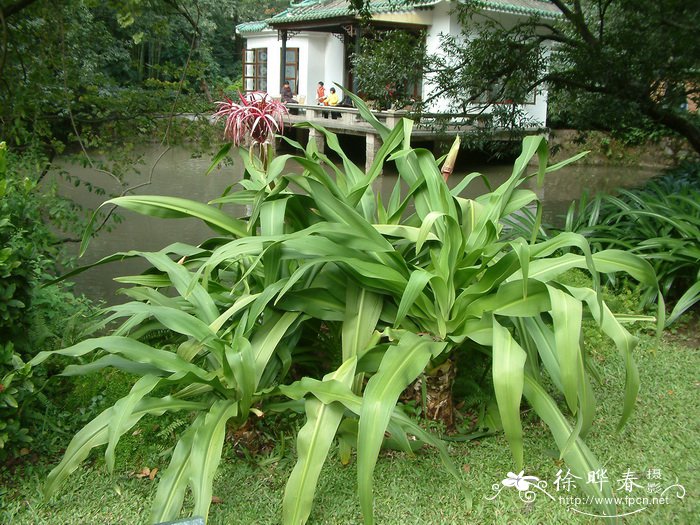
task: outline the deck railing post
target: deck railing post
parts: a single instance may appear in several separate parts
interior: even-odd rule
[[[382,144],[381,138],[377,135],[373,133],[369,132],[366,135],[366,157],[365,170],[368,171],[372,165],[377,152],[381,148]]]
[[[309,132],[309,141],[315,140],[318,152],[323,153],[325,149],[325,140],[324,135],[315,129],[310,127]]]

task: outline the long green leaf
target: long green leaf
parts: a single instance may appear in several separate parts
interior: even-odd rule
[[[368,381],[365,391],[359,425],[357,470],[358,474],[358,488],[360,503],[365,523],[373,524],[373,473],[384,435],[393,410],[400,394],[423,370],[432,356],[437,356],[447,344],[435,342],[405,331],[398,344],[390,346],[381,362],[378,372]]]
[[[313,499],[321,469],[325,461],[346,407],[336,402],[326,404],[315,398],[308,398],[305,404],[307,421],[297,435],[297,450],[298,460],[286,484],[283,502],[283,522],[287,525],[300,525],[306,523],[311,510]],[[357,358],[353,356],[342,364],[336,371],[325,376],[324,381],[333,380],[350,387],[354,377]]]
[[[108,443],[108,427],[114,413],[112,406],[97,416],[74,436],[68,446],[60,463],[49,473],[43,493],[47,498],[55,493],[60,486],[70,474],[74,472],[94,447]],[[142,399],[133,410],[131,415],[122,427],[126,429],[132,428],[141,418],[148,414],[161,414],[167,411],[190,410],[202,410],[208,406],[203,403],[186,401],[170,398],[160,399]]]
[[[134,425],[128,425],[134,409],[144,396],[150,393],[158,384],[161,378],[151,375],[147,375],[140,378],[131,389],[129,394],[116,402],[112,408],[112,412],[108,428],[108,445],[105,452],[105,460],[109,472],[113,473],[115,461],[115,449],[121,435]]]
[[[275,314],[264,324],[252,339],[251,343],[255,358],[255,384],[258,385],[270,358],[274,352],[277,346],[286,333],[288,328],[299,318],[300,313],[296,312],[288,312],[281,315]]]
[[[342,327],[342,350],[343,362],[355,355],[359,360],[366,351],[368,344],[375,330],[382,309],[383,301],[381,296],[349,282],[346,293],[346,305],[344,321]]]
[[[493,322],[493,355],[492,372],[494,388],[499,412],[505,433],[518,470],[523,469],[523,446],[522,427],[520,417],[520,407],[523,390],[524,367],[526,359],[526,353],[517,343],[506,328],[499,324],[494,315]]]
[[[572,413],[577,414],[577,397],[584,378],[583,362],[579,343],[581,332],[582,306],[580,301],[556,288],[548,286],[549,293],[552,306],[550,313],[553,321],[554,335],[560,375],[566,401]]]
[[[613,340],[624,363],[626,375],[625,380],[625,395],[622,413],[618,427],[618,431],[622,428],[631,415],[633,411],[640,385],[639,374],[632,352],[637,343],[637,338],[631,335],[617,320],[605,303],[601,305],[596,293],[592,289],[566,286],[566,288],[572,296],[586,303],[592,315],[604,333]]]
[[[171,457],[170,463],[163,473],[158,483],[157,492],[152,505],[151,522],[156,523],[177,519],[180,515],[192,467],[190,459],[195,435],[204,422],[205,414],[200,414],[179,439]]]
[[[190,461],[189,478],[194,500],[193,516],[207,516],[212,498],[212,488],[214,475],[220,461],[222,448],[226,431],[226,424],[229,419],[236,416],[238,412],[238,405],[230,400],[219,400],[214,403],[207,414],[203,423],[197,430],[193,440]]]
[[[91,219],[82,240],[80,251],[81,256],[85,251],[92,233],[92,227],[99,209],[104,206],[112,204],[145,215],[163,218],[198,218],[220,233],[229,234],[241,237],[246,235],[246,229],[243,222],[232,218],[217,208],[199,202],[177,197],[153,196],[125,196],[108,200],[97,209]]]
[[[573,446],[567,447],[567,443],[572,433],[572,428],[566,419],[559,410],[556,404],[537,381],[526,375],[524,379],[523,392],[528,402],[549,428],[560,450],[568,448],[563,458],[573,474],[583,479],[587,479],[588,473],[602,469],[601,465],[595,456],[580,438],[577,438]],[[595,497],[607,515],[613,516],[617,514],[612,498],[612,492],[609,484],[586,483],[581,485],[582,489],[588,494]]]

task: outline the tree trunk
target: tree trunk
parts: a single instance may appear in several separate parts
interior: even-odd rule
[[[448,359],[434,368],[426,369],[425,374],[409,386],[402,397],[405,400],[413,400],[418,407],[425,406],[424,418],[442,422],[447,430],[453,430],[455,424],[454,403],[452,390],[456,374],[456,364],[452,359]],[[425,379],[425,397],[423,394],[424,390],[423,379]]]

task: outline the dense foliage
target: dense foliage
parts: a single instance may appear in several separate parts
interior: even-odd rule
[[[652,285],[653,269],[639,257],[611,249],[592,255],[584,237],[567,232],[547,242],[504,241],[502,219],[536,200],[534,192],[519,188],[531,175],[541,177],[562,165],[547,167],[547,145],[542,137],[528,137],[506,184],[472,201],[458,196],[478,175],[470,175],[450,191],[430,151],[410,148],[411,121],[404,120],[391,131],[377,121],[358,98],[354,102],[384,140],[372,166],[366,173],[348,159],[333,133],[309,123],[343,161],[339,167],[317,150],[314,140],[305,148],[290,141],[297,153],[276,158],[265,164],[245,150],[241,156],[248,170],[240,189],[207,205],[173,197],[121,197],[109,203],[156,217],[195,217],[207,223],[218,235],[196,246],[177,243],[156,252],[125,252],[105,259],[102,263],[126,257],[144,257],[153,267],[143,274],[121,277],[131,302],[112,308],[109,320],[118,324],[110,336],[88,339],[61,351],[40,353],[33,361],[34,366],[54,355],[88,358],[92,361],[67,367],[65,374],[83,374],[113,366],[139,376],[130,393],[100,414],[72,439],[60,464],[50,473],[45,494],[53,494],[96,446],[105,445],[107,469],[114,469],[116,445],[145,415],[184,411],[190,415],[158,485],[151,520],[156,522],[179,517],[188,488],[193,497],[193,515],[207,515],[212,498],[212,484],[228,427],[241,428],[248,420],[272,411],[305,411],[307,421],[297,435],[297,463],[287,483],[283,504],[283,522],[297,524],[307,521],[321,469],[337,437],[341,461],[350,462],[352,448],[357,449],[357,484],[364,521],[372,524],[373,472],[381,448],[388,445],[412,453],[420,442],[437,447],[447,468],[460,480],[442,442],[409,419],[397,399],[428,365],[438,364],[455,353],[493,373],[486,394],[495,399],[517,470],[523,465],[523,439],[519,407],[523,396],[551,430],[564,460],[579,477],[601,466],[582,440],[595,419],[588,356],[580,341],[584,310],[617,345],[626,370],[621,426],[631,414],[640,382],[631,352],[636,342],[604,303],[598,287],[598,273],[624,271]],[[373,185],[389,158],[395,162],[400,178],[388,198],[375,192]],[[571,286],[558,278],[571,267],[587,270],[589,286]],[[244,205],[248,213],[237,219],[219,206]],[[537,174],[527,175],[527,164],[537,154],[540,164]],[[607,487],[585,486],[592,495],[609,495]],[[303,174],[285,171],[290,161],[303,167]],[[561,409],[550,392],[566,400]],[[572,248],[572,254],[556,255],[561,248]]]
[[[244,2],[205,0],[111,0],[107,2],[72,0],[57,3],[44,0],[1,2],[0,79],[0,134],[12,149],[24,150],[34,144],[51,157],[79,139],[87,149],[150,133],[159,122],[172,113],[201,112],[240,76],[241,41],[235,38],[235,24],[250,17],[269,16],[280,6],[280,1]]]
[[[399,109],[416,102],[416,95],[420,96],[420,88],[426,56],[425,35],[421,33],[412,33],[401,30],[363,34],[360,44],[360,51],[351,57],[354,75],[357,79],[356,91],[366,99],[376,101],[379,109],[395,108]]]
[[[28,427],[37,419],[35,390],[42,388],[46,380],[46,370],[41,370],[33,373],[23,364],[41,350],[55,348],[70,340],[70,318],[86,310],[69,292],[55,286],[42,288],[51,278],[50,272],[55,272],[62,253],[54,232],[68,223],[79,224],[75,219],[74,206],[55,195],[55,188],[41,181],[41,159],[11,157],[8,162],[6,145],[1,141],[0,146],[0,461],[14,455],[30,441]]]

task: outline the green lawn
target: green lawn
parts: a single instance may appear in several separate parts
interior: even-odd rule
[[[603,372],[605,383],[596,387],[600,416],[586,442],[601,461],[615,490],[627,469],[637,474],[640,487],[629,494],[618,490],[617,495],[646,496],[648,469],[658,469],[663,487],[677,482],[686,488],[685,499],[651,507],[626,519],[627,524],[692,524],[700,522],[700,412],[698,408],[700,385],[700,327],[697,321],[677,334],[667,334],[659,347],[652,336],[644,335],[636,351],[642,384],[636,412],[621,435],[614,432],[621,403],[622,366],[608,345],[591,349]],[[473,495],[473,508],[469,514],[467,493],[442,469],[437,454],[427,450],[412,458],[392,452],[379,460],[375,475],[375,515],[378,524],[502,524],[599,523],[600,519],[588,518],[541,494],[530,504],[522,503],[515,488],[505,488],[493,502],[484,498],[493,494],[492,485],[500,482],[513,467],[505,438],[499,435],[475,442],[450,444],[450,451]],[[146,523],[155,483],[147,478],[137,480],[132,473],[147,467],[166,467],[167,459],[153,437],[152,431],[127,438],[113,479],[105,473],[101,456],[71,477],[59,496],[46,503],[41,500],[40,487],[49,467],[40,463],[25,465],[11,473],[2,474],[4,498],[0,515],[0,524],[107,524]],[[294,463],[293,453],[263,466],[236,456],[233,450],[226,451],[213,491],[221,502],[212,506],[210,524],[278,524],[285,481]],[[361,523],[361,516],[355,493],[355,470],[352,464],[343,468],[336,459],[327,466],[321,478],[310,523],[323,524]],[[553,441],[543,426],[533,422],[525,431],[526,474],[549,481],[548,491],[555,497],[569,494],[552,486],[561,465],[555,457]],[[579,510],[595,512],[592,506],[580,505]],[[620,512],[628,512],[636,507],[620,506]],[[583,495],[575,490],[570,494]]]

